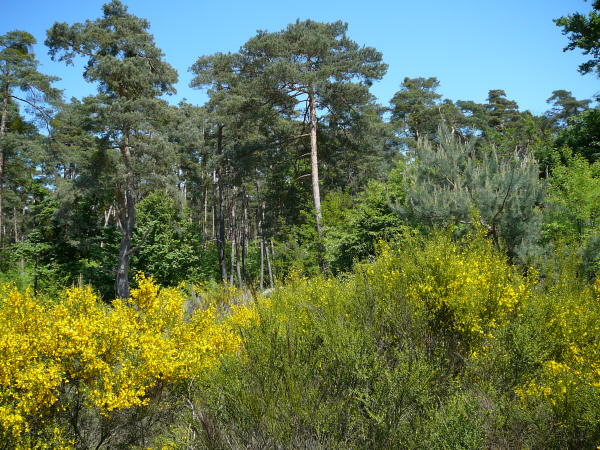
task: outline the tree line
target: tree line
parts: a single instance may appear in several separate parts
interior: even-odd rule
[[[130,14],[122,2],[115,0],[103,5],[101,17],[81,23],[55,23],[47,32],[46,44],[53,59],[72,66],[76,58],[84,59],[83,78],[97,87],[97,94],[65,102],[60,91],[53,87],[56,77],[40,73],[32,48],[35,38],[25,31],[12,31],[0,36],[0,268],[4,277],[46,292],[74,283],[91,283],[106,299],[128,297],[134,271],[146,272],[163,285],[213,280],[265,289],[292,272],[336,274],[350,269],[355,262],[373,255],[378,242],[409,230],[423,232],[450,225],[458,236],[480,228],[517,263],[536,266],[564,247],[580,253],[585,276],[593,277],[600,267],[598,221],[600,210],[599,152],[600,114],[591,99],[576,99],[569,90],[557,89],[548,98],[549,110],[540,116],[523,110],[500,89],[491,89],[485,103],[444,98],[438,91],[441,82],[435,77],[405,78],[387,106],[378,103],[368,88],[387,73],[382,53],[349,39],[345,22],[298,21],[277,32],[259,31],[235,52],[200,56],[191,66],[193,87],[209,93],[205,105],[166,102],[179,77],[154,42],[148,21]],[[574,14],[555,21],[569,37],[569,49],[580,48],[596,57],[599,39],[588,36],[597,21],[598,2],[589,16]],[[580,67],[582,73],[598,71],[597,57]]]

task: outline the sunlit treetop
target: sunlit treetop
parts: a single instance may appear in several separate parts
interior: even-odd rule
[[[45,43],[49,48],[49,53],[53,59],[72,64],[75,57],[80,56],[88,59],[84,73],[87,82],[99,82],[99,88],[102,93],[131,99],[156,96],[175,93],[174,85],[177,81],[177,71],[163,60],[164,55],[160,49],[156,47],[153,36],[148,32],[149,22],[126,12],[128,8],[118,0],[114,0],[103,6],[103,17],[92,21],[70,25],[56,22],[48,31]]]

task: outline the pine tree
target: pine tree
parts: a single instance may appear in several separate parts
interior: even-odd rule
[[[439,125],[439,117],[436,107],[439,103],[442,96],[436,92],[440,84],[436,77],[425,78],[421,77],[417,78],[410,78],[406,77],[401,85],[401,90],[395,93],[390,102],[391,104],[392,120],[397,123],[396,128],[403,130],[404,134],[416,141],[420,139],[427,138],[431,139],[435,134]]]
[[[544,186],[538,177],[538,168],[534,159],[526,155],[497,148],[489,143],[475,149],[474,141],[464,144],[460,142],[445,129],[441,128],[439,142],[435,145],[428,141],[424,141],[418,145],[414,153],[415,162],[408,169],[406,175],[406,205],[399,210],[416,225],[437,226],[455,225],[468,228],[477,227],[484,229],[497,245],[506,245],[509,255],[526,260],[534,253],[541,225],[541,208],[544,196]]]
[[[591,102],[589,99],[577,100],[570,91],[564,90],[556,90],[552,92],[552,96],[548,98],[546,102],[552,105],[552,109],[545,114],[551,120],[555,127],[560,128],[566,127],[567,121],[570,117],[576,116],[588,109]]]
[[[121,186],[116,198],[119,211],[119,220],[122,232],[115,286],[116,296],[129,297],[129,282],[128,278],[130,259],[135,247],[131,246],[135,224],[136,182],[139,178],[138,166],[154,156],[164,158],[166,142],[156,142],[155,130],[169,112],[165,102],[158,97],[176,92],[173,86],[177,79],[177,72],[163,60],[163,54],[156,46],[152,35],[148,31],[150,23],[127,12],[127,7],[117,0],[103,5],[103,18],[71,25],[56,22],[49,31],[46,42],[54,59],[70,64],[77,55],[88,59],[83,75],[86,81],[98,84],[97,108],[95,113],[100,116],[107,147],[118,149],[120,156],[119,178]]]
[[[381,79],[388,67],[382,61],[382,54],[370,47],[361,47],[346,36],[347,24],[342,22],[322,23],[306,20],[291,24],[283,31],[271,33],[262,30],[242,47],[241,54],[244,59],[242,71],[250,76],[258,76],[262,82],[264,97],[290,118],[300,116],[307,127],[310,144],[312,191],[318,239],[322,238],[322,223],[318,146],[319,111],[331,108],[350,110],[369,101],[368,87],[373,80]]]
[[[556,25],[562,28],[562,33],[568,36],[570,42],[564,49],[564,51],[578,49],[582,50],[584,55],[590,55],[591,59],[583,63],[579,67],[579,73],[584,74],[594,71],[600,77],[600,0],[594,0],[592,5],[593,9],[587,16],[580,13],[577,13],[561,17],[555,20]]]
[[[19,133],[14,133],[9,126],[11,120],[19,120],[16,105],[21,104],[27,107],[30,113],[48,122],[52,113],[51,106],[60,100],[61,92],[52,87],[52,83],[58,79],[40,73],[37,69],[38,62],[35,58],[32,48],[36,41],[32,35],[24,31],[13,31],[0,36],[0,247],[3,246],[5,232],[4,217],[4,196],[7,156],[10,145],[14,146]]]

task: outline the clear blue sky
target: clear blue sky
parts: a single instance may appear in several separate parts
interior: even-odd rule
[[[387,104],[405,77],[437,77],[441,83],[439,92],[447,98],[484,102],[489,89],[505,89],[508,97],[517,101],[522,108],[538,114],[548,109],[545,101],[555,89],[568,89],[578,98],[589,98],[600,92],[600,80],[593,75],[580,76],[576,66],[586,59],[578,52],[562,52],[567,40],[551,20],[576,11],[588,12],[591,4],[580,0],[391,0],[384,1],[316,0],[291,1],[287,0],[220,1],[195,0],[125,0],[131,13],[149,20],[156,42],[179,73],[178,93],[171,101],[176,102],[183,98],[195,104],[203,104],[205,95],[188,87],[191,77],[187,69],[199,56],[236,50],[259,29],[277,31],[299,18],[326,21],[342,20],[349,23],[349,37],[360,44],[374,47],[382,52],[389,69],[384,79],[373,86],[372,91],[382,104]],[[32,33],[39,42],[36,48],[42,71],[60,77],[59,88],[64,89],[66,99],[94,93],[96,88],[82,81],[82,65],[71,67],[50,61],[43,43],[46,30],[56,21],[74,23],[101,16],[102,0],[5,0],[0,13],[0,34],[19,28]]]

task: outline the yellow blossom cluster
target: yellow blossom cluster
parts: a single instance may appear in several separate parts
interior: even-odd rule
[[[54,414],[64,408],[63,399],[67,392],[78,396],[86,407],[95,408],[106,416],[113,411],[147,404],[154,388],[191,377],[216,364],[220,354],[238,351],[241,342],[238,329],[256,322],[258,316],[252,307],[234,306],[226,317],[220,316],[214,306],[185,315],[185,298],[179,289],[160,289],[151,278],[137,276],[137,289],[132,290],[130,299],[118,299],[110,306],[102,303],[90,287],[69,288],[59,301],[37,298],[29,291],[23,292],[10,285],[0,287],[0,438],[23,439],[39,425],[52,423]]]
[[[556,343],[553,358],[543,362],[541,371],[524,385],[516,389],[516,393],[522,401],[542,398],[548,401],[555,407],[565,408],[575,396],[584,395],[600,397],[600,313],[598,302],[600,298],[599,284],[597,280],[591,293],[585,291],[557,300],[553,298],[547,299],[540,297],[536,306],[550,317],[545,324],[547,340]]]
[[[426,315],[435,327],[442,327],[448,331],[459,333],[466,342],[483,337],[491,337],[494,330],[519,313],[520,304],[530,295],[530,284],[514,270],[502,256],[495,252],[492,245],[481,238],[475,237],[470,244],[461,245],[440,234],[412,252],[405,245],[398,251],[389,246],[383,245],[377,262],[367,267],[366,272],[372,286],[383,286],[380,293],[409,303]]]
[[[287,280],[286,286],[273,293],[271,299],[261,299],[259,303],[267,309],[269,315],[279,327],[283,330],[292,325],[298,328],[301,334],[308,335],[317,326],[317,322],[328,314],[330,318],[339,320],[348,314],[349,286],[347,281],[319,276],[308,279],[297,274],[292,274]],[[278,304],[278,308],[271,308],[271,302]]]

